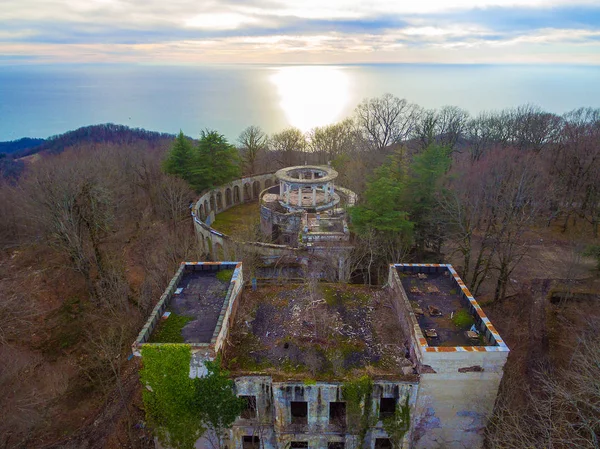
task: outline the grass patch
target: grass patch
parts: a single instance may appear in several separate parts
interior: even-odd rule
[[[464,310],[460,310],[453,315],[452,322],[459,328],[466,328],[472,326],[474,323],[474,319],[468,311]]]
[[[193,320],[193,317],[178,315],[172,312],[171,315],[166,319],[161,319],[151,335],[149,341],[151,343],[184,343],[184,339],[181,333],[184,326],[188,323]]]
[[[212,228],[229,235],[234,235],[238,232],[242,232],[249,227],[248,226],[249,218],[254,219],[258,219],[259,215],[258,211],[259,209],[257,202],[248,202],[233,207],[216,215],[215,220],[211,226]]]
[[[322,287],[322,291],[323,298],[328,306],[332,307],[358,305],[363,306],[368,304],[370,299],[370,295],[360,292],[345,291],[341,289],[329,286]]]
[[[228,283],[230,282],[234,272],[234,270],[229,269],[227,270],[221,270],[217,272],[216,277],[219,280],[223,282]]]

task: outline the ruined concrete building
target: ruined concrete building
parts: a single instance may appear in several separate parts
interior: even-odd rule
[[[283,241],[288,244],[292,244],[296,241],[307,246],[311,246],[321,242],[348,242],[350,235],[345,217],[345,210],[337,207],[340,202],[340,194],[335,190],[334,182],[338,175],[336,171],[328,167],[310,166],[297,166],[282,169],[274,173],[280,184],[270,189],[261,197],[261,229],[264,235],[269,237],[275,242]]]
[[[206,192],[191,206],[196,234],[201,248],[211,260],[233,260],[240,248],[257,255],[264,261],[295,260],[304,264],[319,260],[321,265],[329,267],[328,277],[344,281],[349,279],[349,254],[352,248],[344,207],[355,205],[356,193],[334,184],[338,175],[336,171],[326,166],[305,166],[287,167],[274,173],[245,177]],[[236,242],[232,237],[212,228],[216,215],[236,205],[255,201],[260,204],[260,224],[263,241],[250,241]]]
[[[261,286],[256,289],[245,287],[241,263],[198,262],[182,264],[133,345],[133,352],[139,355],[144,345],[153,345],[153,335],[159,331],[166,314],[188,316],[190,321],[181,329],[182,341],[191,348],[190,377],[205,375],[204,361],[222,354],[222,361],[235,380],[236,394],[245,398],[247,407],[229,432],[227,446],[233,449],[266,448],[380,449],[393,447],[412,448],[477,448],[482,446],[484,426],[493,407],[509,350],[451,265],[438,264],[396,264],[390,266],[387,285],[383,288],[349,284],[319,283],[311,279],[299,284]],[[233,270],[223,281],[222,270]],[[211,447],[199,439],[197,447]]]

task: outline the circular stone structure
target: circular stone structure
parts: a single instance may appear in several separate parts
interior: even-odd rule
[[[339,203],[340,199],[335,192],[334,185],[334,181],[337,177],[338,173],[330,167],[314,166],[305,165],[289,167],[278,170],[275,175],[278,180],[280,185],[279,194],[279,204],[288,211],[309,211],[314,212],[327,210],[332,208]]]

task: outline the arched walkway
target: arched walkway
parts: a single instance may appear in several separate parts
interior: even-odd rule
[[[260,182],[255,180],[252,186],[252,195],[253,199],[258,199],[260,192]]]
[[[234,204],[236,204],[240,203],[240,191],[239,186],[235,185],[233,191],[233,198]]]
[[[232,204],[232,192],[230,188],[227,188],[225,192],[225,202],[227,207],[230,207]]]
[[[250,184],[246,183],[243,187],[244,193],[244,201],[248,201],[252,199],[251,189],[250,188]]]
[[[217,206],[217,210],[219,211],[223,209],[223,200],[221,191],[218,191],[216,197]]]
[[[211,212],[216,211],[216,206],[215,199],[214,195],[211,195],[210,200],[210,210]]]
[[[223,247],[220,243],[216,243],[215,246],[216,252],[216,256],[217,260],[221,261],[224,260],[225,256],[225,253]]]

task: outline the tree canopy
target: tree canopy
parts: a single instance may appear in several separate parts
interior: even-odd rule
[[[237,149],[227,141],[225,137],[214,130],[205,130],[201,132],[200,138],[196,146],[180,132],[176,139],[163,164],[163,168],[167,173],[172,174],[185,180],[198,192],[227,183],[240,175],[240,159]]]

